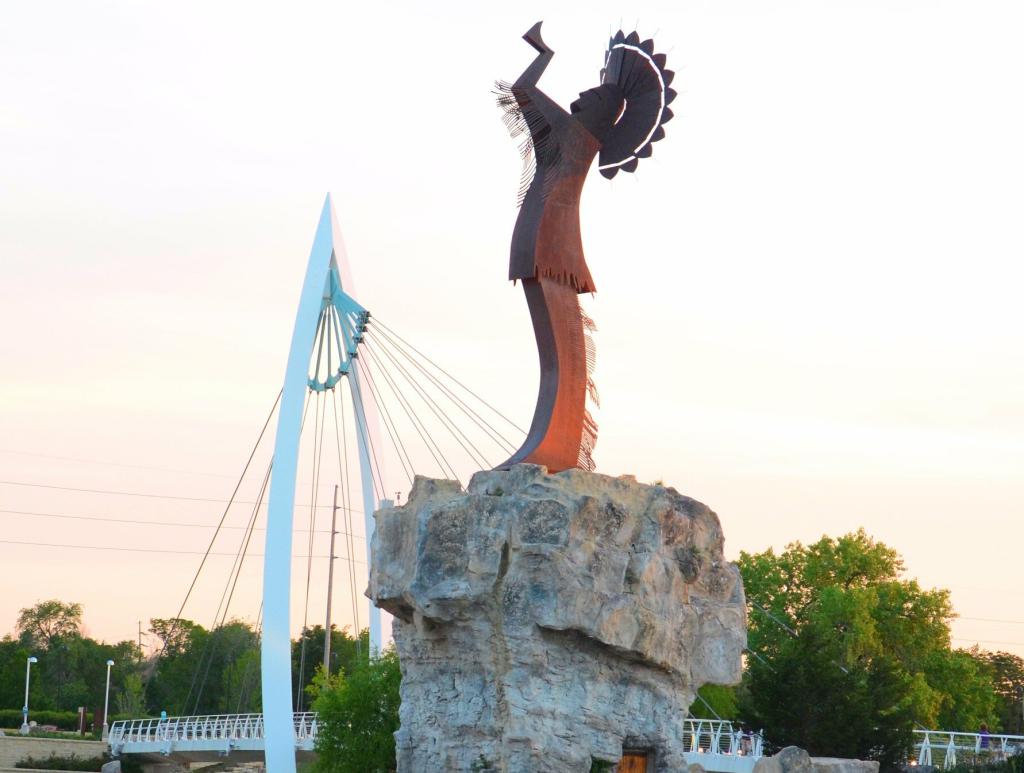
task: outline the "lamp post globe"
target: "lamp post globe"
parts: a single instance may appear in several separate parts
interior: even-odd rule
[[[107,667],[106,676],[105,696],[103,716],[102,733],[102,740],[107,740],[109,731],[108,722],[109,693],[110,689],[111,669],[114,664],[113,660],[109,659],[105,662]]]
[[[29,692],[31,668],[32,664],[37,663],[39,658],[30,655],[27,659],[26,668],[25,693],[23,708],[23,722],[19,732],[23,735],[28,735],[30,731],[28,721],[29,699]]]

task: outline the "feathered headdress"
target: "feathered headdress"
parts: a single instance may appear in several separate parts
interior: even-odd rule
[[[638,165],[638,159],[652,155],[652,144],[666,136],[662,125],[674,115],[668,107],[677,94],[669,86],[675,74],[665,68],[666,55],[654,53],[654,42],[649,39],[641,42],[635,31],[626,35],[620,30],[610,40],[602,75],[602,83],[618,86],[626,100],[623,111],[600,149],[599,170],[604,177],[611,179],[621,170],[632,173]]]

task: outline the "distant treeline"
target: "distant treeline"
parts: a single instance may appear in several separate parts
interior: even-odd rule
[[[20,726],[27,658],[34,656],[39,661],[31,667],[29,717],[41,725],[55,725],[62,729],[77,729],[79,707],[102,714],[107,661],[112,659],[109,718],[189,714],[257,712],[261,710],[259,633],[249,624],[235,619],[211,631],[187,619],[151,619],[149,630],[159,643],[145,656],[134,641],[124,641],[110,645],[82,635],[82,605],[50,599],[20,611],[14,635],[0,639],[0,728]],[[323,662],[324,628],[316,625],[292,643],[293,687],[301,681],[304,688],[311,684],[317,668]],[[367,653],[367,635],[364,630],[359,641],[346,630],[333,630],[331,673],[350,670],[358,652]]]

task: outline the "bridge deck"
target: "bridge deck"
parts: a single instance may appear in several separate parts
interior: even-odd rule
[[[264,751],[264,727],[262,714],[238,714],[177,717],[120,721],[113,723],[107,740],[113,756],[129,754],[150,757],[171,757],[182,760],[197,761],[228,758],[240,760],[262,759]],[[688,742],[687,763],[701,763],[706,770],[718,773],[751,773],[755,763],[762,755],[762,740],[759,734],[744,734],[727,721],[684,719],[683,723],[684,735]],[[318,727],[318,719],[316,713],[295,713],[293,720],[296,753],[300,757],[313,756]]]

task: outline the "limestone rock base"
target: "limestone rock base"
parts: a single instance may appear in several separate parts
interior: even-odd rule
[[[518,465],[511,470],[477,473],[464,493],[455,482],[417,478],[407,504],[377,512],[369,597],[395,616],[394,634],[403,672],[400,730],[396,733],[399,773],[434,771],[499,771],[506,773],[589,771],[593,760],[619,761],[624,748],[650,749],[658,772],[686,770],[681,720],[702,683],[734,684],[740,680],[740,655],[746,642],[744,592],[737,568],[723,559],[723,536],[717,516],[704,505],[669,488],[574,470],[550,476],[542,466]]]
[[[782,749],[775,756],[760,758],[754,768],[752,773],[879,773],[879,762],[869,761],[839,758],[810,757],[807,751],[791,745]]]

